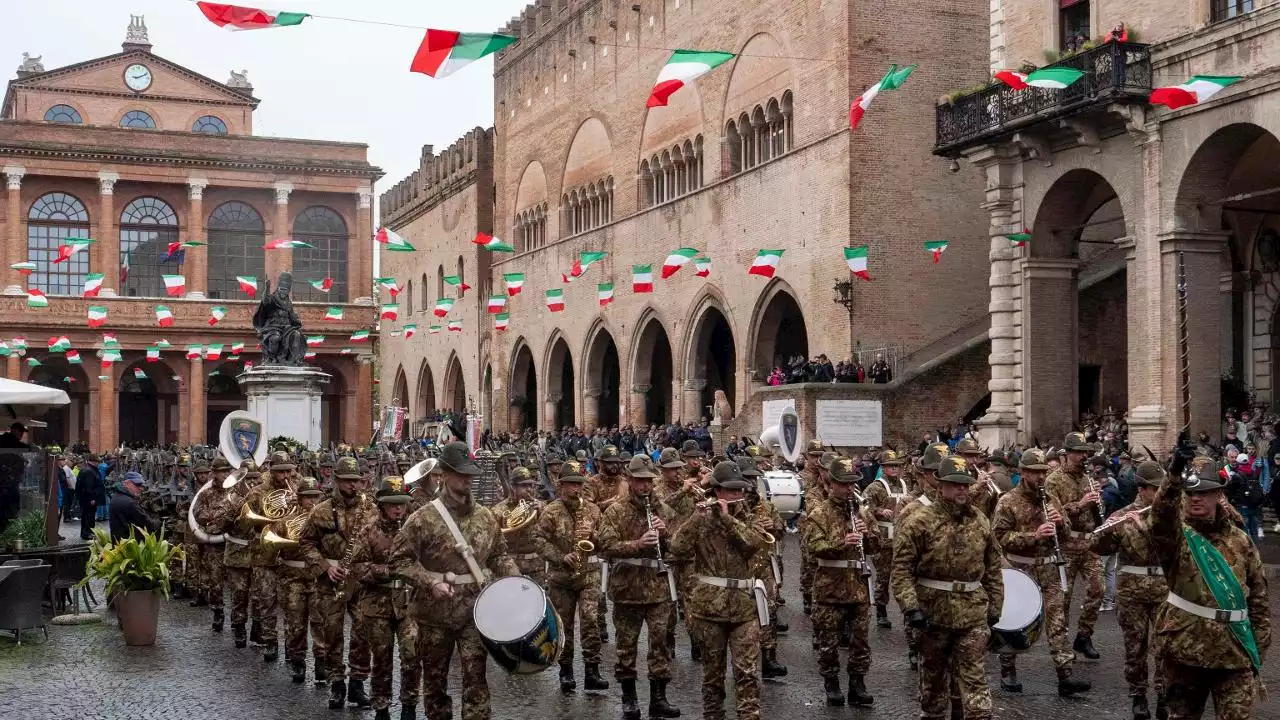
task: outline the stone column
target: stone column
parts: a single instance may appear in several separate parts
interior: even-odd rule
[[[341,441],[354,443],[357,425],[356,420],[357,404],[356,400],[357,394],[354,388],[349,388],[343,392],[343,416],[341,425],[342,433]]]
[[[680,419],[681,423],[696,422],[701,416],[701,393],[708,381],[703,378],[687,379],[683,384],[683,388]]]
[[[372,355],[359,358],[355,426],[355,439],[370,437],[372,432],[372,416],[373,390]]]
[[[91,266],[95,272],[102,272],[104,276],[103,286],[99,294],[103,297],[114,297],[118,293],[123,295],[123,288],[120,282],[120,254],[118,220],[114,208],[114,185],[119,179],[119,173],[103,170],[98,173],[99,183],[99,207],[96,243],[91,249],[91,253],[96,250],[96,261],[91,255]]]
[[[559,430],[556,426],[556,419],[558,404],[563,397],[562,393],[547,393],[543,406],[543,419],[541,424],[541,428],[546,429]]]
[[[516,433],[520,432],[524,429],[522,422],[522,405],[526,399],[524,396],[515,396],[510,398],[507,404],[506,431]]]
[[[92,449],[98,452],[103,452],[116,447],[118,443],[117,392],[116,381],[117,369],[113,366],[102,371],[107,379],[99,381],[98,429],[99,437],[99,445]]]
[[[646,425],[647,407],[648,399],[647,394],[653,386],[649,385],[638,384],[631,386],[628,408],[628,416],[627,421],[635,427]]]
[[[349,261],[347,270],[348,302],[354,302],[362,297],[371,299],[372,277],[372,222],[371,217],[372,191],[371,186],[358,189],[357,215],[356,226],[352,235],[353,239],[349,251]]]
[[[593,431],[598,423],[599,419],[599,401],[601,394],[600,388],[587,388],[583,390],[582,401],[582,411],[580,415],[581,419],[579,425],[587,431]]]
[[[11,351],[11,355],[7,356],[6,371],[6,377],[11,380],[22,381],[21,372],[22,360],[16,351]]]
[[[22,261],[28,259],[24,240],[22,236],[21,183],[26,171],[24,167],[15,165],[6,165],[1,170],[6,177],[7,195],[6,225],[2,238],[5,257],[11,259],[0,268],[5,295],[25,295],[25,282],[21,274],[8,267],[9,263]],[[15,358],[11,354],[10,361]]]
[[[195,442],[192,438],[193,429],[195,425],[191,411],[191,404],[193,399],[191,391],[190,380],[181,377],[181,373],[176,373],[174,382],[178,385],[177,399],[178,419],[178,442],[182,444],[189,444]]]
[[[1219,279],[1223,264],[1222,257],[1229,237],[1228,233],[1176,230],[1158,235],[1163,279],[1161,301],[1164,308],[1164,356],[1172,361],[1164,369],[1166,406],[1172,410],[1171,430],[1175,433],[1189,421],[1191,437],[1204,430],[1215,438],[1221,427],[1221,358],[1219,350],[1223,333],[1230,333],[1230,327],[1221,327],[1222,296]],[[1185,392],[1183,374],[1184,364],[1190,387]],[[1184,334],[1187,340],[1185,362],[1181,341]],[[1180,326],[1185,321],[1185,331]]]
[[[291,227],[289,215],[289,197],[294,187],[290,182],[279,181],[274,184],[276,211],[272,231],[268,238],[268,242],[276,240],[291,238]],[[280,272],[292,268],[292,261],[293,253],[291,249],[265,250],[264,272],[274,285]]]
[[[207,401],[205,383],[206,378],[202,358],[194,358],[189,361],[189,382],[190,418],[189,423],[191,440],[192,444],[200,444],[205,442],[207,438]]]
[[[206,242],[207,238],[202,201],[204,189],[208,186],[208,179],[194,176],[188,179],[189,192],[188,219],[186,234],[188,240]],[[193,248],[187,253],[186,262],[187,297],[191,299],[204,299],[208,290],[208,247]]]
[[[1069,258],[1026,258],[1022,268],[1022,349],[1024,432],[1026,437],[1056,444],[1072,429],[1077,415],[1078,284],[1077,279],[1078,260]]]

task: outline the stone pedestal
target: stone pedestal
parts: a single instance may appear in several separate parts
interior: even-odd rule
[[[321,420],[321,388],[332,379],[329,374],[307,367],[275,366],[256,366],[236,377],[248,400],[248,412],[265,423],[267,439],[284,436],[292,438],[312,449],[320,447],[322,441]]]

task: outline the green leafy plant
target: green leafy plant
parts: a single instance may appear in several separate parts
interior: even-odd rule
[[[0,546],[10,551],[15,549],[18,539],[22,541],[24,549],[28,550],[46,547],[45,513],[41,510],[27,512],[11,522],[0,537]]]
[[[170,590],[169,566],[171,561],[183,559],[183,551],[180,547],[171,545],[162,535],[143,531],[140,536],[134,530],[129,537],[113,543],[108,533],[100,529],[95,529],[87,569],[87,577],[79,584],[84,585],[94,578],[105,581],[107,595],[130,591],[159,591],[168,599]]]

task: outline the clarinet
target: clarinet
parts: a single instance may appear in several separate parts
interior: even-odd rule
[[[647,524],[650,531],[654,531],[654,518],[651,506],[650,496],[646,495],[644,498]],[[655,549],[660,572],[668,572],[662,553],[661,545],[660,540]]]
[[[1056,526],[1053,537],[1054,549],[1054,563],[1058,568],[1061,589],[1064,594],[1068,591],[1068,586],[1066,568],[1067,561],[1061,549]],[[1043,512],[1047,523],[1049,514],[1046,490],[1041,485],[1039,492]]]
[[[860,534],[858,547],[860,568],[860,576],[866,581],[868,592],[868,602],[874,601],[874,592],[869,565],[865,551],[865,534]],[[849,503],[849,519],[851,532],[856,530],[856,513],[857,505],[851,500]]]

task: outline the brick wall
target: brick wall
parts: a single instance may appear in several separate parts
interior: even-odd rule
[[[1095,365],[1100,367],[1100,401],[1097,407],[1081,407],[1079,411],[1092,410],[1097,413],[1109,407],[1120,409],[1128,408],[1126,279],[1124,272],[1119,272],[1080,293],[1078,335],[1079,333],[1078,361],[1080,365]]]

